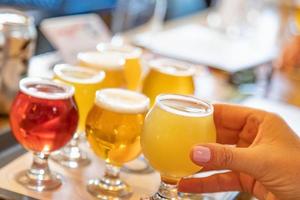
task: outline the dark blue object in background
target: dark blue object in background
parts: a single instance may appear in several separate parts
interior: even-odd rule
[[[116,4],[117,0],[0,0],[0,4],[4,5],[8,5],[22,7],[35,8],[49,11],[61,14],[71,14],[82,13],[101,10],[110,9],[114,8],[115,4]]]
[[[45,18],[76,14],[87,13],[93,12],[102,15],[104,12],[106,16],[111,16],[111,14],[117,6],[118,0],[0,0],[0,6],[10,6],[15,7],[19,9],[25,10],[28,14],[34,17],[36,25],[39,26],[40,22]],[[167,20],[175,18],[194,13],[203,9],[207,7],[211,2],[211,0],[168,0],[166,19]],[[133,28],[147,21],[152,15],[153,11],[148,10],[144,10],[139,6],[146,2],[154,5],[155,0],[138,0],[138,3],[131,8],[136,8],[129,11],[133,14],[140,12],[137,16],[136,20],[131,20],[134,24],[121,24],[126,27],[121,29],[124,31],[128,29]],[[54,50],[39,31],[38,38],[37,47],[36,49],[38,54]],[[105,19],[108,25],[111,17]],[[122,5],[125,10],[128,5]],[[151,6],[145,7],[151,10]],[[115,32],[120,32],[116,30],[112,30]]]
[[[190,14],[200,11],[207,7],[207,2],[203,0],[168,0],[168,7],[166,19],[171,19],[184,16]]]

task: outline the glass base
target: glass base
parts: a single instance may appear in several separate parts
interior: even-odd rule
[[[21,184],[23,186],[31,190],[39,191],[39,192],[48,190],[52,190],[56,189],[60,187],[62,183],[62,179],[60,175],[52,172],[48,174],[41,177],[37,176],[36,175],[31,173],[30,170],[26,170],[19,173],[16,177],[17,182]]]
[[[153,196],[149,197],[143,197],[139,199],[141,200],[171,200],[162,196],[158,193],[155,193]],[[176,200],[176,198],[172,198],[172,200]]]
[[[71,140],[68,144],[58,151],[53,153],[52,152],[51,158],[52,160],[65,167],[70,168],[77,168],[81,167],[86,166],[91,162],[86,153],[81,150],[79,146],[80,140],[81,135],[85,135],[81,132],[76,132]]]
[[[182,193],[178,193],[178,197],[168,198],[162,196],[158,193],[154,194],[154,195],[150,197],[144,197],[139,199],[142,200],[214,200],[214,198],[213,197],[205,196],[204,196],[200,194],[194,194]]]
[[[128,184],[119,179],[111,180],[113,179],[108,179],[104,177],[105,178],[99,179],[90,180],[87,186],[87,188],[88,192],[94,196],[99,199],[106,200],[111,199],[115,200],[128,199],[132,196],[132,191]]]
[[[207,196],[202,194],[190,193],[184,193],[178,192],[178,198],[181,200],[181,199],[184,200],[188,199],[191,200],[214,200],[215,198]]]
[[[128,173],[139,174],[149,174],[154,172],[154,169],[150,166],[148,162],[144,157],[143,154],[133,161],[127,163],[120,169],[123,171]]]
[[[57,163],[65,167],[72,168],[74,169],[77,168],[89,165],[91,161],[90,160],[87,156],[88,155],[80,150],[79,149],[78,153],[73,153],[70,151],[61,150],[61,151],[56,152],[51,155],[51,159]]]

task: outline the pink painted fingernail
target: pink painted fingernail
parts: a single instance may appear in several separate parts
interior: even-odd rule
[[[209,148],[201,146],[195,146],[193,149],[193,151],[192,156],[194,161],[196,162],[205,163],[209,161],[211,157],[211,153]]]

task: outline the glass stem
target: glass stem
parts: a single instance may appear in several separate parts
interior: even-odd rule
[[[81,152],[79,146],[79,134],[77,133],[75,133],[73,137],[69,143],[63,148],[63,150],[65,154],[70,156],[70,157],[75,159],[80,157],[81,156]]]
[[[124,182],[120,179],[120,167],[118,167],[114,166],[107,162],[106,161],[105,169],[105,173],[102,179],[102,182],[113,187],[122,187],[124,186]]]
[[[158,192],[154,195],[153,199],[178,199],[177,189],[177,185],[175,184],[176,185],[166,183],[162,181],[161,180],[160,186]]]
[[[105,173],[104,177],[111,179],[119,179],[120,177],[119,178],[120,174],[120,167],[118,167],[111,165],[112,164],[106,162],[105,169]]]
[[[79,132],[76,132],[73,137],[69,143],[71,146],[78,146],[79,142]]]
[[[28,170],[27,175],[30,177],[28,178],[39,180],[47,180],[51,178],[51,175],[50,170],[48,164],[48,160],[49,154],[40,153],[34,152],[33,155],[33,162],[31,168]]]

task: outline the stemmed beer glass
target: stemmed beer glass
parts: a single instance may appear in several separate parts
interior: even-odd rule
[[[102,83],[105,77],[105,73],[102,71],[97,71],[90,69],[71,65],[67,64],[59,64],[54,67],[54,80],[67,84],[72,85],[75,89],[75,99],[78,107],[79,113],[79,121],[77,130],[73,138],[65,147],[51,155],[51,157],[53,160],[66,167],[72,168],[76,168],[88,165],[90,161],[85,152],[81,150],[79,146],[80,136],[85,136],[85,122],[88,112],[92,106],[94,101],[95,96],[95,92],[102,87]]]
[[[88,68],[100,71],[104,71],[106,75],[104,80],[103,82],[103,86],[104,88],[119,87],[123,88],[126,87],[125,73],[124,70],[125,59],[119,54],[115,52],[106,52],[90,51],[86,51],[88,52],[83,52],[79,53],[77,57],[78,61],[78,65]]]
[[[161,184],[157,193],[149,199],[155,199],[153,200],[164,199],[178,199],[177,188],[177,183],[181,178],[192,175],[201,170],[201,168],[193,163],[190,159],[190,151],[193,146],[200,143],[216,142],[216,132],[213,119],[213,106],[207,102],[191,96],[178,95],[172,94],[162,94],[157,97],[154,105],[149,112],[146,117],[141,138],[141,144],[144,155],[148,160],[153,168],[157,170],[161,176]]]
[[[140,87],[142,79],[142,70],[141,61],[142,51],[140,48],[129,45],[116,45],[109,43],[99,43],[97,46],[97,50],[100,52],[113,52],[118,54],[124,58],[125,59],[124,70],[124,74],[126,82],[126,88],[132,90],[136,90],[140,89]]]
[[[10,113],[10,123],[13,134],[17,140],[23,147],[32,152],[34,156],[32,165],[30,169],[19,173],[16,178],[19,183],[27,188],[38,191],[49,190],[57,188],[61,185],[61,176],[53,172],[51,172],[48,166],[48,158],[50,153],[61,148],[70,141],[76,129],[78,121],[78,116],[76,104],[74,98],[74,87],[54,82],[50,80],[37,78],[25,78],[20,81],[19,86],[20,90],[13,103]]]
[[[195,74],[195,68],[192,66],[186,63],[170,59],[159,58],[148,61],[149,72],[145,78],[142,91],[144,94],[150,98],[150,104],[153,105],[156,97],[157,96],[162,93],[170,93],[179,94],[190,95],[194,94],[194,82],[193,78]]]
[[[122,89],[111,88],[97,91],[95,103],[88,115],[86,123],[86,128],[87,138],[93,151],[106,162],[106,170],[103,178],[90,180],[87,188],[90,193],[94,196],[101,199],[119,199],[131,197],[132,192],[131,187],[119,178],[120,168],[123,164],[136,158],[141,153],[140,136],[145,116],[149,106],[149,99],[143,95],[133,91]]]

